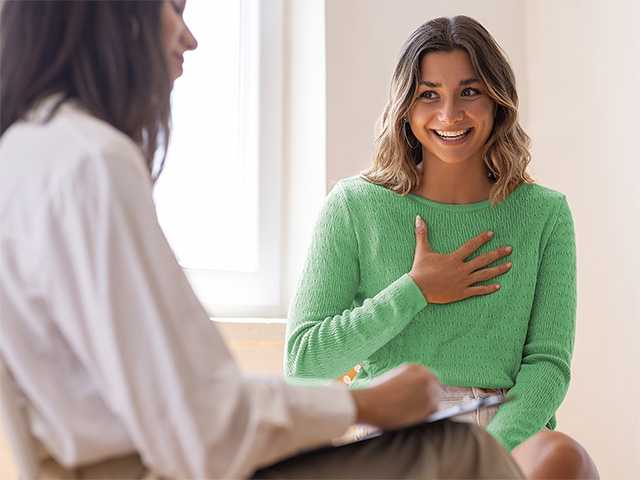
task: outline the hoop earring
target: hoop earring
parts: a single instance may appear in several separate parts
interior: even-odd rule
[[[404,121],[403,128],[402,127],[404,137],[406,142],[411,150],[418,148],[419,144],[420,144],[416,137],[416,144],[412,145],[409,140],[407,133],[407,128],[410,128],[409,122],[405,119]]]
[[[487,178],[492,181],[497,181],[498,177],[497,175],[491,167],[489,163],[485,157],[484,162],[487,169]]]

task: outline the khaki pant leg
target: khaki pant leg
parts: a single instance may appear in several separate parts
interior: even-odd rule
[[[395,432],[388,432],[378,437],[338,447],[330,447],[307,452],[256,472],[254,478],[279,478],[283,479],[306,478],[397,479],[473,478],[510,479],[524,478],[512,457],[488,434],[478,426],[454,422],[440,422],[430,425],[413,427]]]
[[[41,462],[39,480],[83,480],[87,479],[100,480],[162,480],[162,478],[153,474],[144,465],[139,455],[135,454],[125,456],[106,460],[89,465],[68,469],[62,466],[50,457]]]

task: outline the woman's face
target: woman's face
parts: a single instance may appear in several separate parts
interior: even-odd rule
[[[482,150],[491,133],[494,121],[495,103],[487,94],[486,87],[476,74],[467,53],[462,50],[454,50],[450,52],[433,52],[424,56],[421,62],[421,75],[415,101],[408,114],[411,129],[423,147],[423,158],[436,158],[446,163],[454,164],[481,159]]]
[[[185,23],[183,17],[186,0],[164,0],[162,10],[162,24],[163,40],[165,51],[168,70],[172,81],[178,78],[182,73],[183,55],[186,50],[194,50],[197,46],[197,41]]]

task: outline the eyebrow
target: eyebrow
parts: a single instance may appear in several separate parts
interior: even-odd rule
[[[429,81],[425,80],[421,80],[418,85],[424,85],[431,88],[438,88],[442,87],[442,84]],[[477,78],[471,78],[460,81],[459,85],[464,86],[475,83],[479,83],[481,81]]]

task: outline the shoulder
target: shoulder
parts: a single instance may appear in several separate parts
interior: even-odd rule
[[[562,193],[537,183],[528,184],[524,183],[518,187],[523,189],[530,199],[534,199],[539,202],[556,204],[562,201],[566,196]]]
[[[564,207],[568,208],[567,200],[565,194],[560,192],[536,183],[523,183],[511,194],[514,199],[514,203],[528,209],[551,213],[555,213],[559,209]]]
[[[377,203],[384,201],[390,201],[395,197],[400,196],[392,191],[382,186],[370,182],[360,176],[351,176],[343,179],[337,182],[331,192],[332,194],[341,196],[343,200],[350,205],[367,204],[373,201]]]
[[[543,237],[550,235],[555,229],[565,229],[569,232],[573,227],[573,220],[571,210],[565,194],[547,187],[537,184],[523,184],[518,187],[517,192],[511,193],[514,197],[515,214],[520,218],[526,218],[530,224],[539,224],[543,233]]]
[[[91,188],[97,183],[103,186],[112,184],[120,179],[126,178],[150,185],[150,177],[145,166],[141,150],[124,134],[70,102],[63,103],[51,118],[47,119],[47,111],[52,105],[46,104],[38,106],[23,120],[13,125],[2,137],[0,148],[3,160],[0,164],[1,169],[9,172],[14,182],[35,185],[42,191],[76,190],[80,187]]]
[[[133,218],[133,211],[151,212],[153,203],[151,178],[146,169],[142,152],[127,136],[75,106],[63,104],[53,117],[46,121],[28,117],[10,127],[0,139],[0,206],[11,206],[12,218],[28,215],[34,218],[61,216],[86,219],[89,223],[93,217],[111,215],[115,212],[129,212],[124,217]]]

